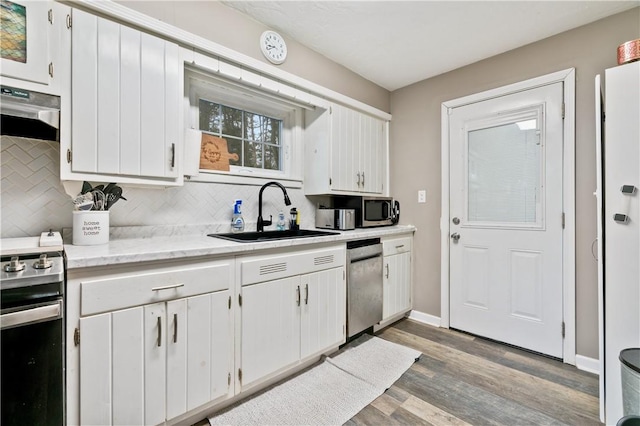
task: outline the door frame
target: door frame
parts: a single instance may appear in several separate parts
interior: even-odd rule
[[[562,280],[563,302],[563,320],[565,327],[565,336],[563,342],[563,362],[574,365],[576,356],[575,275],[575,68],[569,68],[564,70],[448,101],[441,103],[441,198],[441,216],[440,220],[441,238],[441,310],[440,327],[449,328],[450,320],[449,298],[450,284],[449,263],[450,227],[449,218],[450,214],[449,197],[450,184],[449,149],[450,140],[449,127],[449,115],[454,108],[499,97],[559,82],[563,83],[564,121],[563,136],[563,207],[565,225],[562,233],[563,249],[562,257],[563,267]]]

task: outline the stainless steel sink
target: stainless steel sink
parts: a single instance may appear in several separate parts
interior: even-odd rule
[[[261,242],[274,240],[293,239],[320,236],[336,235],[340,234],[336,232],[304,229],[298,230],[271,231],[257,232],[227,233],[212,234],[208,234],[208,236],[224,239],[232,241],[248,243],[253,242]]]

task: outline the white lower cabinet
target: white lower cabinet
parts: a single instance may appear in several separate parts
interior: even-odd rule
[[[70,279],[70,302],[78,296],[81,300],[81,313],[77,322],[73,321],[73,311],[68,318],[80,337],[68,350],[71,360],[77,359],[80,368],[71,368],[68,378],[71,388],[77,382],[79,399],[79,407],[69,410],[69,424],[127,425],[158,424],[182,415],[198,407],[233,396],[234,388],[231,378],[233,367],[233,316],[231,300],[232,268],[229,261],[214,261],[203,265],[158,272],[140,271],[136,273],[111,274],[94,279],[86,278]],[[136,306],[141,296],[161,301]],[[113,309],[112,304],[119,304],[122,309]],[[124,286],[130,291],[117,291]],[[199,295],[204,289],[212,290]]]
[[[229,387],[228,381],[229,349],[231,342],[229,323],[229,290],[87,317],[80,320],[83,339],[80,351],[81,375],[81,424],[112,424],[116,425],[159,424],[226,394]]]
[[[164,265],[150,262],[117,267],[74,269],[67,272],[67,424],[105,425],[180,424],[208,414],[217,407],[241,397],[245,391],[259,389],[337,348],[346,338],[346,252],[345,243],[320,245],[313,248],[271,250],[265,253],[209,260],[185,259]]]
[[[238,378],[243,391],[259,384],[310,358],[338,346],[345,341],[346,308],[345,250],[343,246],[328,249],[305,251],[283,256],[261,256],[242,259],[241,316],[241,330]],[[269,275],[275,275],[274,279],[263,281]]]
[[[383,321],[400,314],[404,314],[411,309],[411,249],[412,237],[403,237],[383,240]]]

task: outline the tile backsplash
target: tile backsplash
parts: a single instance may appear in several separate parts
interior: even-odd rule
[[[72,199],[66,194],[59,177],[59,143],[30,139],[0,136],[1,186],[0,209],[2,238],[36,236],[48,229],[61,230],[72,226]],[[112,227],[143,226],[177,226],[206,225],[211,227],[211,232],[229,232],[234,199],[243,199],[243,216],[248,230],[254,230],[257,217],[259,185],[237,185],[195,182],[185,182],[183,187],[157,188],[123,187],[123,194],[127,201],[121,200],[111,208],[110,223]],[[315,200],[306,197],[301,189],[287,189],[292,203],[301,212],[302,228],[314,228]],[[269,187],[263,192],[263,215],[268,218],[270,214],[275,218],[281,209],[287,217],[289,208],[284,205],[282,193],[278,188]]]

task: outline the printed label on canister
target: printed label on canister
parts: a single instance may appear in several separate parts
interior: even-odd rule
[[[73,211],[73,245],[94,245],[109,243],[109,211]]]

